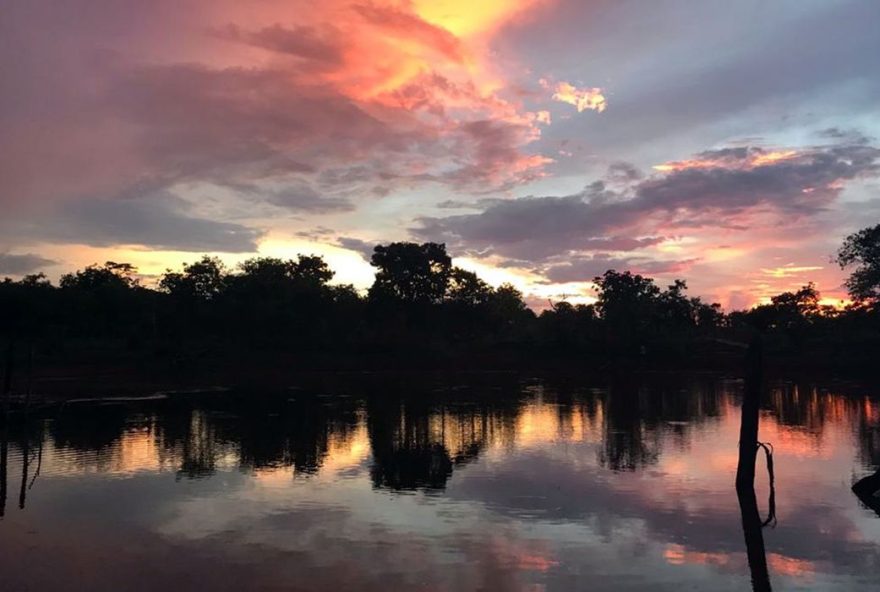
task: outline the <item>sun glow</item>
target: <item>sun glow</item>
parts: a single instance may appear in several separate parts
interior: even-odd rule
[[[426,21],[449,31],[457,36],[466,37],[494,32],[498,28],[535,5],[539,4],[541,0],[483,0],[479,1],[467,0],[415,0],[413,6],[416,13]]]

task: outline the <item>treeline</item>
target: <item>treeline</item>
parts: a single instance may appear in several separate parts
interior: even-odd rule
[[[279,350],[297,352],[460,352],[507,349],[636,356],[713,352],[745,342],[755,333],[765,334],[773,348],[793,353],[822,352],[836,356],[880,351],[880,310],[877,305],[880,276],[876,272],[880,226],[847,238],[840,255],[841,265],[858,265],[848,284],[857,304],[842,310],[820,305],[820,295],[812,284],[774,296],[769,304],[725,314],[719,306],[688,295],[686,283],[679,279],[664,289],[643,275],[610,270],[595,280],[597,302],[587,305],[558,302],[537,315],[527,307],[522,294],[509,284],[493,288],[473,273],[454,266],[443,244],[394,243],[376,246],[370,263],[376,268],[375,282],[365,296],[349,285],[332,285],[334,273],[321,257],[301,255],[295,259],[253,258],[230,270],[218,258],[206,257],[163,275],[154,289],[141,284],[133,265],[109,262],[64,275],[56,287],[41,274],[0,282],[1,335],[8,344],[24,344],[39,355],[60,356],[76,351],[175,353],[200,348],[223,350]]]

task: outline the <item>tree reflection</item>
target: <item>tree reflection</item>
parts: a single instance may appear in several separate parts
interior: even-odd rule
[[[180,440],[180,464],[177,475],[193,479],[206,477],[214,474],[217,461],[221,453],[221,449],[217,444],[216,432],[207,414],[200,410],[193,410],[189,415],[188,429],[185,434]]]
[[[443,442],[444,436],[442,428],[439,434],[432,429],[431,422],[432,413],[429,406],[414,401],[407,405],[398,400],[385,401],[373,397],[368,404],[368,430],[373,456],[371,475],[374,486],[395,489],[443,489],[452,473],[452,460]]]
[[[97,458],[103,458],[98,453],[111,448],[122,438],[131,416],[131,410],[122,405],[77,405],[62,408],[50,426],[52,439],[57,447],[71,449],[78,452],[95,452]],[[91,462],[82,457],[81,462]]]
[[[8,447],[8,422],[4,422],[3,426],[0,429],[0,519],[5,515],[7,496]]]
[[[513,440],[516,416],[520,407],[517,396],[475,400],[461,399],[442,402],[436,402],[436,394],[415,391],[408,394],[372,393],[367,402],[368,431],[373,457],[371,476],[374,486],[398,490],[439,490],[444,488],[455,467],[469,462],[477,457],[490,444]]]
[[[33,485],[41,469],[42,462],[43,440],[42,422],[26,422],[10,426],[7,421],[0,429],[0,518],[5,515],[8,495],[9,467],[9,458],[10,442],[14,443],[20,454],[20,462],[21,466],[18,505],[19,509],[25,509],[27,498],[27,492]],[[32,467],[35,461],[37,466]]]
[[[334,439],[345,439],[357,422],[357,405],[347,399],[331,398],[320,398],[310,394],[304,394],[294,399],[272,402],[256,408],[239,407],[235,409],[236,422],[224,424],[224,436],[238,439],[240,454],[239,464],[244,468],[259,469],[290,467],[298,474],[314,474],[319,470],[328,452],[329,443]]]
[[[862,411],[858,418],[857,431],[860,457],[864,464],[873,467],[880,465],[880,409],[870,398],[864,398],[861,407]],[[863,504],[880,516],[880,469],[873,474],[865,477],[856,482],[852,487],[852,491]]]

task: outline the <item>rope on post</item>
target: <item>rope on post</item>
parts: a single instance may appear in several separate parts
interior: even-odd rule
[[[770,526],[774,529],[777,522],[776,516],[775,495],[775,479],[773,459],[773,446],[769,443],[763,443],[759,441],[756,447],[756,455],[761,447],[764,449],[769,481],[769,487],[770,489],[768,503],[768,517],[762,522],[762,527]]]

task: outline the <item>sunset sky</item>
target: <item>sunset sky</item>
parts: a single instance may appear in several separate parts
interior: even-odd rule
[[[368,255],[378,241],[444,241],[457,263],[496,285],[507,280],[521,288],[535,306],[565,297],[577,303],[593,295],[590,279],[610,268],[635,270],[666,282],[685,277],[693,294],[738,309],[812,280],[832,300],[844,298],[843,273],[830,260],[846,233],[880,222],[880,3],[875,0],[654,0],[149,0],[6,0],[0,20],[0,156],[0,276],[44,271],[54,280],[63,272],[107,259],[135,263],[149,284],[156,275],[209,252],[231,265],[258,254],[293,258],[298,253],[322,254],[337,272],[336,281],[367,287],[373,281]]]

